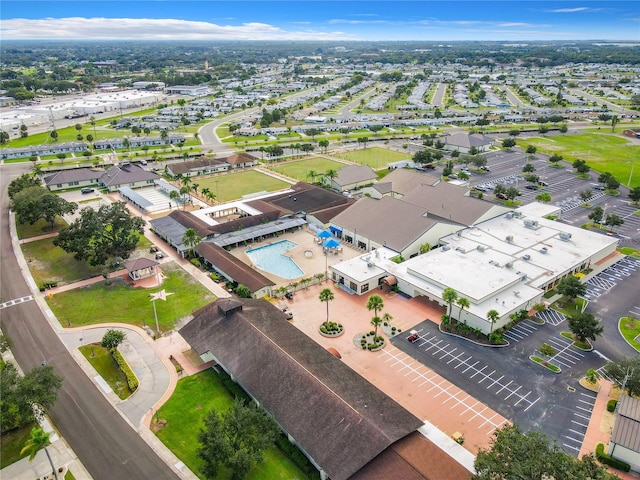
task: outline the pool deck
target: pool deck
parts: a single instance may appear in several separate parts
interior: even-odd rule
[[[283,254],[293,260],[305,274],[295,279],[285,279],[264,270],[257,269],[264,275],[275,283],[276,287],[288,285],[305,277],[312,277],[316,274],[323,273],[328,266],[351,258],[362,253],[345,245],[335,254],[330,252],[325,258],[322,245],[317,243],[315,234],[308,230],[304,229],[292,233],[288,233],[277,237],[271,237],[259,242],[249,243],[245,246],[233,248],[230,253],[243,262],[256,268],[245,251],[276,243],[286,239],[298,245],[292,249],[287,251]],[[311,256],[305,255],[307,251],[311,252]]]

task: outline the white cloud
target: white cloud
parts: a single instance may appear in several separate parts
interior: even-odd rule
[[[576,7],[572,8],[560,8],[556,9],[546,10],[546,12],[553,13],[574,13],[587,11],[592,10],[588,7]]]
[[[311,31],[289,31],[267,24],[254,22],[235,25],[218,25],[213,23],[172,19],[94,18],[74,17],[70,18],[22,19],[4,19],[0,31],[3,39],[81,39],[86,40],[97,39],[148,40],[290,40],[347,40],[356,38],[346,33],[338,31],[329,32]]]

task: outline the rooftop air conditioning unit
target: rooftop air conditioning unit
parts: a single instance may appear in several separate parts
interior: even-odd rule
[[[527,279],[527,274],[523,274],[521,278],[522,281],[526,281]]]
[[[547,247],[543,247],[540,249],[540,253],[545,254],[549,251],[548,250]]]
[[[478,245],[477,247],[477,251],[482,252],[484,252],[486,248],[486,247],[482,245]]]
[[[531,258],[531,256],[527,254],[522,257],[524,259],[522,260],[529,261]]]
[[[506,264],[505,262],[505,267],[509,269],[513,268],[513,263],[511,262],[507,262]]]
[[[448,245],[444,245],[443,247],[442,245],[442,251],[446,251],[450,250],[450,247]]]
[[[564,241],[568,241],[570,240],[572,236],[571,233],[565,232],[560,232],[559,234],[559,238]]]
[[[374,266],[374,264],[370,262],[368,262],[367,265],[368,268],[373,268]]]
[[[510,220],[511,219],[513,218],[513,213],[510,212],[506,214],[505,217],[505,218]]]
[[[527,228],[534,229],[538,228],[538,221],[534,220],[524,220],[524,226]]]
[[[465,249],[461,247],[457,247],[455,250],[461,253],[466,253],[466,250]]]
[[[513,214],[514,217],[517,218],[521,218],[522,216],[522,212],[518,211],[514,211]]]
[[[506,235],[506,240],[508,243],[512,243],[513,241],[513,237],[512,235],[508,235],[507,237]]]

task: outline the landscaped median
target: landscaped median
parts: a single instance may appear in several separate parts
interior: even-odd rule
[[[629,345],[635,349],[636,351],[640,353],[640,320],[635,318],[629,317],[623,317],[619,319],[618,325],[618,329],[620,333]]]
[[[530,355],[529,359],[538,364],[557,374],[561,373],[561,369],[557,366],[542,358],[534,355]]]

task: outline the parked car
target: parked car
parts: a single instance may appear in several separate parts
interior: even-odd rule
[[[593,184],[592,187],[592,189],[600,191],[604,191],[605,189],[605,187],[599,184]]]
[[[508,200],[508,196],[504,193],[499,193],[495,196],[498,198],[504,200]]]
[[[538,185],[545,187],[546,187],[550,185],[546,182],[544,181],[540,181],[539,180]]]
[[[484,172],[489,172],[491,171],[488,167],[484,166],[482,166],[481,165],[480,170],[486,171]]]
[[[164,258],[164,254],[161,252],[157,252],[155,255],[155,259],[158,260],[159,260],[163,258]]]
[[[456,179],[458,178],[457,174],[453,173],[452,173],[447,177],[450,179]]]
[[[150,247],[149,252],[151,253],[155,253],[159,251],[158,247],[154,245]]]
[[[87,194],[95,192],[95,189],[93,188],[84,187],[86,188],[82,188],[81,191],[82,194]]]
[[[526,185],[525,188],[531,190],[536,190],[539,188],[535,185],[529,184],[530,185]]]
[[[416,342],[419,338],[419,335],[417,331],[413,330],[411,330],[410,334],[407,338],[408,341],[412,343]]]

